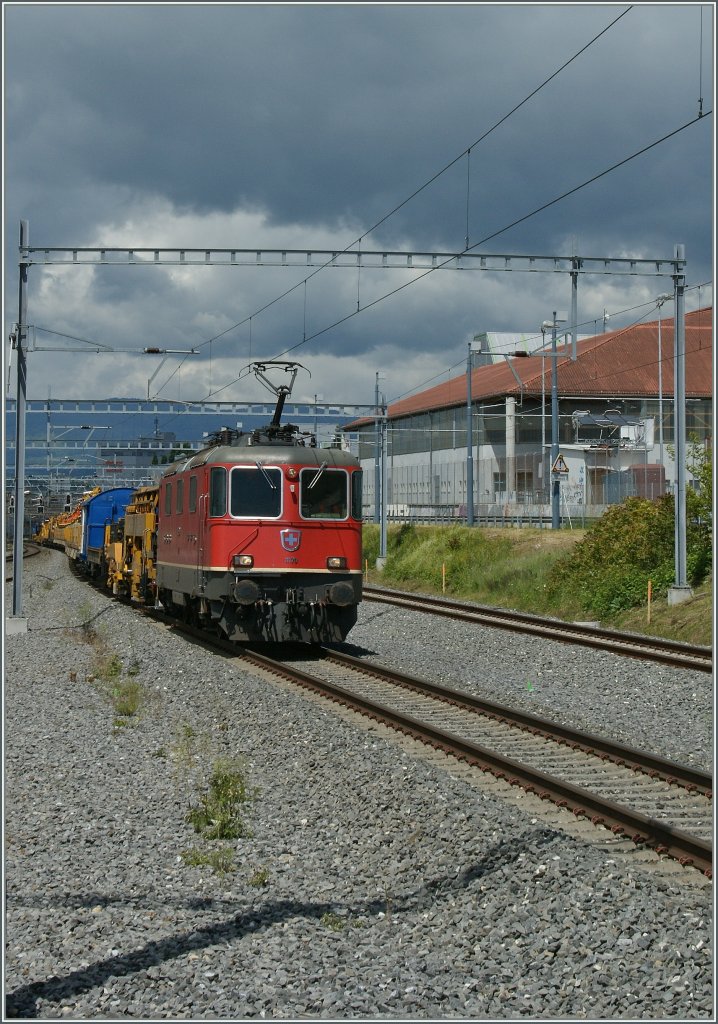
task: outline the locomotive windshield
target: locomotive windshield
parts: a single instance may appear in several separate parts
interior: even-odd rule
[[[361,470],[358,470],[353,473],[351,478],[352,498],[352,510],[351,514],[354,519],[361,520],[363,512],[363,475]]]
[[[281,513],[281,494],[282,476],[280,470],[257,465],[256,468],[241,467],[232,469],[230,491],[230,513],[236,517],[263,518],[278,518]]]
[[[348,480],[347,473],[342,470],[329,470],[321,466],[319,470],[309,469],[302,470],[300,477],[300,513],[303,518],[324,519],[345,519],[347,515],[347,498]]]

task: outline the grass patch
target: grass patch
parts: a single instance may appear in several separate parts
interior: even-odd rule
[[[112,702],[117,715],[126,718],[136,715],[141,708],[144,696],[144,688],[135,680],[125,680],[112,689]]]
[[[233,851],[226,847],[210,850],[201,850],[195,847],[181,851],[181,859],[186,866],[195,867],[208,867],[216,874],[222,876],[233,872],[235,868]]]
[[[695,597],[676,607],[667,604],[665,579],[657,573],[665,560],[658,562],[652,510],[641,507],[629,530],[625,520],[605,538],[610,521],[585,529],[494,528],[453,526],[392,525],[388,528],[386,565],[382,572],[374,568],[379,549],[379,525],[363,525],[363,557],[368,565],[367,583],[437,595],[442,595],[442,564],[446,571],[446,596],[568,620],[598,619],[607,626],[705,645],[712,645],[712,581],[694,586]],[[647,578],[654,580],[651,622],[647,622]],[[667,530],[669,549],[668,563],[671,570],[672,526]],[[603,538],[594,558],[595,537],[600,533]],[[600,565],[600,556],[611,550],[605,567]],[[634,567],[640,555],[640,573]]]
[[[78,608],[78,615],[80,619],[80,627],[83,640],[88,643],[93,644],[98,641],[98,634],[93,622],[93,611],[92,607],[88,601],[84,601]]]
[[[122,675],[122,664],[121,660],[117,654],[103,650],[98,650],[93,667],[95,677],[104,682],[112,682]]]
[[[259,888],[260,887],[264,887],[268,885],[269,877],[269,872],[266,867],[262,867],[255,870],[249,879],[249,884],[253,887]]]
[[[320,919],[320,923],[325,927],[336,932],[344,930],[346,924],[346,920],[333,912],[325,912]]]
[[[95,648],[95,655],[93,663],[93,673],[87,677],[110,703],[114,711],[113,727],[115,731],[122,729],[138,718],[148,698],[148,691],[134,676],[138,673],[129,671],[130,678],[123,678],[123,663],[118,654],[108,649],[98,632],[93,632],[92,644]]]
[[[188,771],[194,766],[197,759],[209,753],[210,745],[209,739],[195,730],[190,724],[183,722],[176,727],[174,738],[169,747],[169,756],[178,768]]]
[[[411,590],[442,594],[442,566],[445,570],[446,595],[534,613],[572,616],[577,605],[567,594],[560,599],[548,594],[544,584],[551,569],[581,538],[585,531],[558,531],[552,536],[546,536],[552,532],[538,529],[509,529],[417,526],[413,524],[405,524],[388,530],[386,566],[382,572],[369,569],[369,582]],[[371,524],[364,526],[364,556],[370,567],[374,565],[378,551],[379,527]]]
[[[248,785],[243,766],[238,762],[220,758],[214,764],[207,790],[200,798],[199,802],[190,809],[186,817],[187,822],[192,825],[197,833],[208,839],[228,840],[252,834],[243,816],[245,810],[255,798],[258,791]]]
[[[713,643],[713,588],[712,579],[695,588],[693,598],[681,604],[670,606],[663,600],[652,602],[650,623],[648,623],[647,603],[641,607],[622,612],[615,616],[614,623],[617,628],[631,632],[646,633],[659,637],[704,645],[711,647]]]

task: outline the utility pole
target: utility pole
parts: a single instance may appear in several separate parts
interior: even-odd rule
[[[27,631],[27,620],[23,614],[23,598],[22,593],[23,571],[24,499],[25,477],[25,432],[27,373],[25,340],[27,336],[27,288],[28,264],[25,251],[29,243],[29,228],[27,220],[20,220],[20,253],[18,307],[18,320],[15,342],[17,361],[16,425],[15,438],[15,483],[14,500],[15,508],[13,550],[13,589],[12,614],[6,625],[7,633],[23,633]]]
[[[676,481],[674,498],[675,504],[675,582],[668,592],[668,604],[680,604],[692,595],[692,589],[687,585],[686,536],[686,449],[685,340],[685,280],[684,267],[679,267],[679,260],[684,264],[685,247],[682,243],[675,246],[674,303],[674,401]]]
[[[550,328],[552,343],[551,356],[552,362],[551,399],[551,495],[552,529],[560,529],[560,478],[555,468],[559,455],[559,416],[557,366],[557,323],[566,321],[566,314],[553,311],[552,320],[542,322],[542,332]]]
[[[666,293],[658,296],[657,300],[658,314],[658,378],[659,400],[659,457],[661,466],[664,466],[664,438],[663,415],[663,390],[662,367],[662,345],[661,322],[661,313],[662,307],[665,301],[669,301],[674,297]]]
[[[382,568],[385,564],[387,555],[387,529],[388,507],[388,430],[386,396],[382,394],[381,452],[381,510],[380,545],[378,567]]]
[[[552,322],[552,349],[551,428],[552,447],[551,451],[552,469],[552,529],[556,530],[560,529],[560,481],[554,469],[559,455],[559,430],[557,360],[557,314],[554,310]]]
[[[381,471],[380,461],[381,445],[381,428],[379,398],[379,371],[377,371],[375,382],[375,461],[374,472],[375,506],[374,522],[379,524],[380,520]]]
[[[474,494],[473,471],[473,434],[472,411],[472,388],[471,341],[468,345],[467,368],[467,419],[466,423],[467,437],[467,471],[466,475],[467,481],[466,503],[467,511],[467,526],[474,526]]]

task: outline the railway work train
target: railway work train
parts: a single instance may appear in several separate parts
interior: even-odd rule
[[[235,642],[279,641],[330,642],[343,641],[356,621],[362,594],[361,544],[362,474],[357,458],[338,448],[321,449],[307,443],[294,424],[280,425],[281,411],[290,388],[280,387],[273,420],[269,425],[246,434],[222,427],[207,448],[168,466],[158,484],[133,491],[121,488],[87,493],[74,511],[45,521],[35,539],[63,549],[88,575],[101,579],[113,593],[141,603],[161,605],[167,612],[186,621],[211,628]]]

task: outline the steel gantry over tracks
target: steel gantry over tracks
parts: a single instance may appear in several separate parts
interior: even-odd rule
[[[29,265],[70,264],[142,265],[147,264],[206,265],[328,266],[403,269],[468,269],[494,271],[572,272],[596,274],[617,274],[651,276],[672,275],[685,261],[677,257],[669,259],[502,254],[459,252],[349,249],[345,250],[315,249],[127,247],[69,247],[24,247],[25,262]]]

